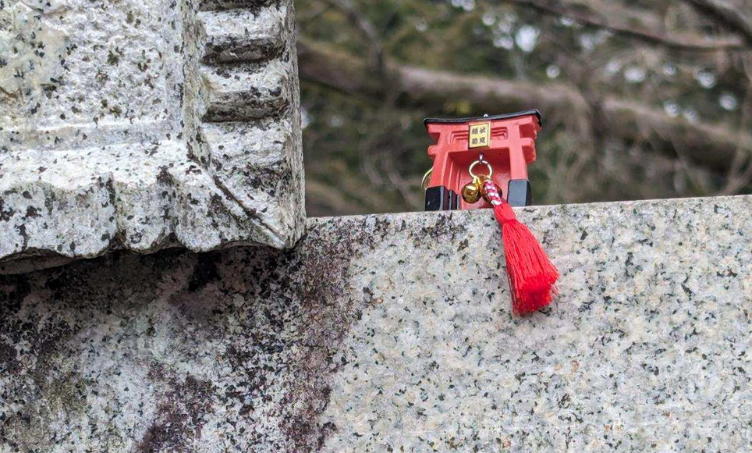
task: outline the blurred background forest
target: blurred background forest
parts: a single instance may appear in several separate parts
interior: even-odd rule
[[[422,174],[431,166],[425,150],[431,142],[422,123],[424,117],[450,117],[505,113],[537,107],[543,115],[544,127],[538,141],[538,161],[529,168],[535,204],[544,204],[752,193],[752,2],[746,0],[368,0],[297,0],[308,216],[423,210]]]

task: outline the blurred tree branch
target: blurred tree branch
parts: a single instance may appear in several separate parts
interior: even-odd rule
[[[745,39],[748,45],[752,47],[752,19],[744,14],[738,9],[718,0],[683,0],[697,10],[701,15],[705,15],[713,19],[719,24],[742,35]]]
[[[590,107],[579,91],[565,84],[540,84],[518,80],[514,81],[420,68],[385,60],[385,67],[388,73],[391,87],[398,95],[400,100],[416,106],[439,109],[452,99],[467,99],[477,111],[494,112],[501,104],[509,111],[537,107],[546,114],[562,118],[592,114]],[[681,118],[672,118],[659,109],[637,102],[604,95],[599,104],[599,115],[603,117],[601,123],[609,136],[631,143],[644,137],[667,151],[679,149],[695,163],[715,171],[728,171],[737,157],[738,148],[747,155],[752,154],[752,138],[749,133],[720,125],[693,123]],[[367,96],[374,100],[380,100],[384,89],[379,80],[371,75],[369,65],[361,58],[337,51],[319,43],[301,40],[299,44],[300,69],[302,78],[352,95]]]
[[[752,180],[752,156],[748,153],[744,152],[744,139],[749,140],[749,137],[740,136],[737,151],[728,172],[726,184],[720,193],[726,195],[735,194],[744,187],[750,184]],[[748,81],[747,90],[744,101],[742,105],[740,119],[740,131],[743,130],[745,125],[749,124],[752,117],[752,56],[745,56],[742,63]]]
[[[752,46],[752,19],[739,10],[728,4],[717,0],[683,0],[688,4],[692,6],[698,13],[712,18],[715,22],[724,27],[741,34],[749,45]],[[750,137],[740,132],[738,139],[738,147],[727,174],[726,186],[721,190],[720,194],[732,194],[736,193],[752,181],[752,156],[744,149],[750,146]],[[747,88],[740,118],[740,131],[743,131],[752,116],[752,57],[748,54],[742,57],[742,66],[747,79]]]
[[[370,57],[373,68],[377,70],[380,75],[383,75],[385,71],[384,64],[383,47],[380,34],[376,28],[360,10],[355,6],[351,0],[324,0],[325,2],[341,11],[356,27],[369,43]]]
[[[739,50],[749,47],[747,43],[738,38],[714,39],[708,39],[690,35],[674,36],[665,35],[630,25],[623,19],[628,17],[628,13],[612,14],[608,17],[601,13],[582,8],[583,5],[568,5],[564,2],[557,0],[502,0],[508,3],[531,9],[541,13],[558,17],[567,17],[580,23],[607,30],[615,34],[639,40],[649,44],[659,45],[674,50],[707,52],[725,50]],[[690,3],[702,3],[711,2],[711,0],[684,0]]]

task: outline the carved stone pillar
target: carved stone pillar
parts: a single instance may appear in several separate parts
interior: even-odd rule
[[[192,0],[128,0],[123,2],[71,0],[5,0],[0,11],[0,259],[58,256],[67,258],[94,257],[114,248],[146,253],[170,246],[184,246],[197,252],[238,243],[290,248],[301,235],[304,221],[303,182],[294,15],[292,1]]]

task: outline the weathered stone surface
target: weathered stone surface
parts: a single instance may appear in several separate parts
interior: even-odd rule
[[[0,3],[0,262],[20,258],[89,258],[117,248],[145,253],[181,245],[197,252],[235,244],[259,244],[282,248],[292,246],[301,235],[304,224],[302,162],[294,20],[292,2],[127,0],[120,2],[6,0]],[[244,129],[243,140],[236,141],[232,131]]]
[[[0,90],[12,96],[27,90],[27,87],[43,86],[52,84],[62,71],[62,64],[57,62],[64,59],[64,51],[68,43],[68,36],[66,32],[43,20],[41,12],[48,14],[62,8],[65,4],[62,0],[45,4],[40,1],[23,3],[18,2],[11,6],[4,4],[0,14],[0,70]]]
[[[752,197],[724,198],[526,208],[519,213],[545,245],[562,274],[557,304],[525,319],[511,316],[498,230],[489,211],[393,215],[308,220],[308,235],[291,251],[239,248],[199,255],[183,251],[167,251],[147,256],[120,254],[29,274],[0,276],[0,452],[295,451],[750,451],[752,447],[752,367],[750,363],[750,303],[752,299]]]
[[[263,65],[257,65],[253,64],[221,68],[211,67],[202,71],[206,83],[209,98],[205,118],[214,122],[263,118],[271,116],[275,117],[289,108],[292,97],[291,92],[294,88],[289,76],[291,71],[289,62],[273,61]]]
[[[242,61],[268,60],[283,53],[289,37],[287,2],[280,2],[271,6],[251,10],[237,9],[201,12],[198,17],[204,25],[207,40],[203,57],[205,61],[235,62]]]

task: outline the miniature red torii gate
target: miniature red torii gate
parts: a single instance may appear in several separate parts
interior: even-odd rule
[[[536,158],[535,140],[541,127],[541,117],[537,109],[509,114],[457,119],[442,119],[428,118],[424,122],[430,136],[436,143],[428,148],[428,153],[433,161],[432,172],[426,190],[425,210],[444,210],[490,208],[488,202],[482,199],[476,203],[467,203],[460,195],[463,186],[472,181],[469,171],[469,166],[481,156],[493,167],[492,181],[502,189],[504,198],[513,206],[526,206],[531,204],[531,187],[528,180],[527,165],[534,162]]]

